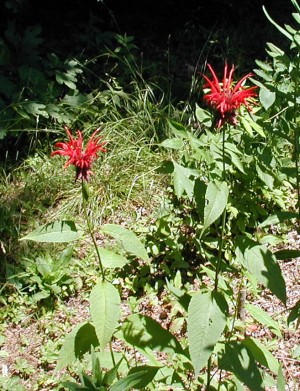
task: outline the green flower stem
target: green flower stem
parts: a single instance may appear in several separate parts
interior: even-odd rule
[[[297,124],[298,123],[295,123],[294,138],[294,148],[295,162],[296,176],[297,196],[297,209],[300,216],[300,184],[299,165],[299,130]]]
[[[300,215],[300,184],[299,163],[299,130],[297,122],[298,114],[298,105],[297,101],[298,93],[298,83],[300,67],[299,60],[299,56],[298,54],[296,65],[297,65],[297,69],[295,82],[294,103],[294,128],[295,126],[294,133],[294,149],[295,161],[296,175],[297,197],[297,206],[298,212]]]
[[[82,188],[83,202],[85,217],[88,229],[88,231],[90,235],[95,249],[99,264],[102,278],[103,281],[105,281],[105,275],[103,266],[101,258],[97,244],[93,231],[92,225],[89,217],[88,212],[87,206],[89,197],[87,184],[85,183],[83,179],[82,180]]]
[[[224,237],[226,221],[226,206],[222,214],[222,219],[221,234],[219,244],[218,253],[218,257],[215,275],[215,279],[214,288],[216,292],[218,288],[218,286],[219,276],[221,267],[222,255],[224,243]],[[225,181],[226,179],[226,175],[225,154],[225,139],[226,131],[227,127],[223,126],[222,131],[222,162],[223,166],[222,175],[222,180]]]

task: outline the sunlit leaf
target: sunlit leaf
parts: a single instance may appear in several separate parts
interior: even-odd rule
[[[101,227],[101,231],[111,236],[119,242],[123,246],[124,250],[149,263],[149,258],[146,250],[144,246],[140,240],[135,233],[119,225],[113,224],[106,224]]]
[[[229,190],[227,186],[226,182],[210,182],[207,187],[205,197],[207,203],[204,210],[204,217],[203,228],[201,234],[202,235],[205,230],[220,217],[224,210],[226,206],[229,194]]]
[[[188,313],[187,325],[189,348],[190,354],[194,369],[195,375],[197,377],[201,369],[206,365],[208,360],[226,325],[226,321],[228,309],[227,304],[224,298],[220,293],[214,292],[207,292],[205,293],[199,292],[192,296],[189,304]]]
[[[272,293],[276,295],[283,303],[286,303],[286,291],[285,282],[279,264],[278,264],[275,256],[265,246],[258,243],[245,237],[239,237],[236,241],[236,256],[248,271],[254,275],[262,285],[270,289]]]
[[[115,286],[108,282],[104,281],[94,286],[90,294],[90,310],[91,316],[100,345],[100,349],[104,350],[111,338],[116,329],[118,323],[120,311],[120,297],[118,291]]]
[[[73,241],[79,239],[82,235],[82,231],[78,231],[76,226],[73,221],[58,221],[50,223],[38,228],[24,237],[19,240],[31,240],[37,242],[60,243]]]

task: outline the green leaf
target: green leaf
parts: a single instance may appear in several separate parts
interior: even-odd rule
[[[285,250],[280,250],[275,252],[274,254],[277,260],[286,260],[288,259],[300,257],[300,250],[295,250],[283,249]]]
[[[267,110],[272,106],[276,99],[276,93],[274,92],[272,92],[267,89],[263,89],[261,88],[259,92],[259,99],[261,103],[265,110]]]
[[[267,18],[280,32],[290,40],[292,41],[293,39],[292,35],[289,33],[284,29],[280,26],[271,18],[266,10],[266,9],[263,5],[263,10]]]
[[[174,138],[170,139],[167,139],[163,141],[160,145],[163,147],[178,150],[182,150],[184,145],[182,139],[178,138]]]
[[[154,378],[156,374],[160,367],[154,367],[145,365],[137,367],[131,369],[126,377],[121,379],[114,384],[110,389],[110,391],[126,391],[134,389],[142,389],[146,387]]]
[[[268,349],[258,340],[254,338],[247,337],[243,342],[243,343],[248,349],[252,354],[255,360],[275,374],[277,374],[279,369],[280,365],[278,361]]]
[[[190,176],[197,174],[194,170],[189,169],[180,165],[175,162],[173,162],[174,166],[173,179],[175,193],[178,198],[182,197],[183,193],[186,192],[186,193],[190,200],[193,198],[194,181],[190,180]]]
[[[285,52],[273,44],[268,42],[266,44],[269,49],[267,52],[270,56],[275,58],[278,57],[284,56]]]
[[[269,216],[265,221],[260,224],[259,225],[260,228],[263,228],[268,226],[275,225],[282,222],[286,220],[290,220],[294,218],[299,218],[299,214],[294,212],[283,211],[279,211],[274,214]]]
[[[268,173],[267,172],[262,170],[259,164],[256,163],[256,169],[258,176],[266,185],[270,190],[272,190],[274,186],[274,180],[273,176]]]
[[[211,114],[207,111],[200,107],[196,104],[196,109],[195,114],[198,122],[208,127],[211,127],[212,123],[212,118]]]
[[[164,352],[172,354],[176,353],[183,354],[183,349],[175,337],[169,331],[165,329],[156,321],[150,317],[137,314],[133,314],[128,317],[123,324],[122,328],[123,336],[126,342],[138,349],[145,351],[146,350]]]
[[[183,138],[187,138],[188,136],[188,134],[184,126],[181,124],[174,121],[168,121],[169,127],[171,131],[172,131],[174,135]]]
[[[220,293],[216,292],[207,292],[205,293],[199,292],[192,296],[188,309],[187,330],[188,334],[189,350],[194,369],[195,375],[197,377],[200,371],[206,364],[216,344],[220,338],[225,327],[226,323],[228,308],[226,301]]]
[[[233,341],[225,344],[225,350],[219,361],[219,368],[231,372],[243,383],[252,391],[265,391],[265,387],[263,385],[263,380],[261,375],[256,364],[253,356],[246,346],[242,342],[238,341]]]
[[[283,303],[286,303],[286,291],[285,282],[279,265],[274,255],[265,246],[258,243],[245,237],[239,237],[236,241],[236,257],[252,275],[253,274],[262,285],[270,289],[272,293],[278,297]]]
[[[283,371],[281,365],[279,365],[279,367],[277,377],[277,382],[276,387],[277,385],[277,391],[284,391],[286,390],[286,386]]]
[[[263,325],[264,325],[270,329],[274,334],[281,338],[282,338],[282,334],[279,326],[277,322],[261,308],[257,306],[247,303],[246,302],[245,307],[245,308],[250,314],[253,318]]]
[[[111,236],[119,242],[123,246],[124,250],[132,254],[148,263],[150,262],[147,252],[144,246],[140,240],[136,235],[136,234],[129,230],[119,225],[113,224],[106,224],[99,229],[105,233]]]
[[[99,346],[99,342],[96,335],[94,326],[88,322],[85,322],[76,326],[65,338],[64,342],[60,351],[57,364],[56,371],[60,371],[62,369],[75,362],[76,358],[81,358],[86,352],[90,351],[92,346],[94,347]]]
[[[74,222],[72,221],[57,221],[55,222],[49,223],[43,226],[38,228],[24,237],[23,237],[18,240],[31,240],[37,242],[60,243],[73,241],[79,239],[82,235],[82,231],[78,231]]]
[[[100,254],[102,264],[104,268],[109,268],[113,269],[117,268],[121,268],[131,261],[127,258],[119,254],[113,252],[104,248],[97,247]]]
[[[90,295],[90,310],[91,316],[100,345],[101,350],[104,350],[106,346],[110,340],[118,324],[119,317],[120,311],[120,297],[118,291],[115,286],[105,281],[104,282],[100,282],[96,285],[93,288]]]
[[[255,60],[255,63],[262,69],[267,72],[273,72],[273,68],[267,63],[259,60]]]
[[[226,206],[228,198],[229,192],[226,182],[210,182],[207,187],[205,197],[207,203],[204,209],[204,215],[203,228],[201,234],[201,236],[206,229],[220,217],[224,210]]]
[[[300,319],[300,300],[298,300],[298,301],[291,310],[291,311],[288,317],[287,322],[289,324],[298,319]]]

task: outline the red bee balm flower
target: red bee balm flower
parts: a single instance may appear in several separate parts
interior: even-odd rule
[[[85,148],[83,148],[83,139],[82,132],[78,130],[77,133],[77,138],[73,137],[70,129],[65,125],[65,130],[68,136],[69,140],[68,142],[59,142],[54,145],[58,150],[51,153],[51,156],[57,155],[66,156],[70,159],[65,163],[64,168],[70,165],[74,165],[76,168],[76,179],[82,179],[88,181],[91,174],[93,174],[91,170],[91,166],[94,160],[98,157],[97,151],[106,152],[104,146],[107,142],[100,142],[100,137],[96,137],[96,135],[99,131],[99,128],[94,132],[86,144]]]
[[[222,82],[219,81],[212,67],[208,63],[208,67],[213,77],[211,81],[206,75],[202,75],[207,83],[203,88],[210,88],[210,92],[206,94],[203,98],[207,103],[209,105],[218,112],[219,116],[217,123],[217,128],[220,128],[225,122],[235,125],[237,124],[236,111],[241,105],[245,105],[248,109],[249,103],[248,99],[257,96],[255,90],[258,86],[247,88],[242,85],[246,79],[252,76],[252,72],[242,77],[234,86],[233,79],[234,66],[230,69],[229,74],[227,64],[225,64],[223,80]]]

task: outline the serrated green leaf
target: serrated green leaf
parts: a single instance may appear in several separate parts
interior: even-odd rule
[[[178,198],[182,197],[185,191],[190,200],[192,199],[193,195],[194,182],[190,179],[189,179],[191,175],[196,174],[195,170],[192,170],[187,168],[180,165],[175,162],[173,162],[174,166],[173,179],[175,193]]]
[[[57,221],[55,222],[49,223],[43,226],[38,228],[24,237],[23,237],[18,240],[31,240],[37,242],[60,243],[73,241],[79,239],[82,235],[82,231],[78,231],[74,222],[72,221]]]
[[[224,352],[219,361],[219,368],[231,372],[243,383],[252,391],[265,391],[265,389],[260,371],[258,369],[253,356],[246,346],[242,342],[238,341],[231,341],[233,342],[226,343]]]
[[[131,261],[127,258],[121,255],[101,247],[101,249],[99,246],[98,250],[100,254],[102,264],[104,268],[109,268],[113,269],[117,268],[121,268]]]
[[[204,209],[204,215],[203,228],[201,234],[202,235],[206,229],[220,217],[226,207],[229,194],[229,190],[227,186],[226,182],[210,182],[207,187],[206,191],[205,198],[207,202]]]
[[[132,254],[148,263],[150,262],[147,252],[144,246],[140,240],[135,233],[119,225],[113,224],[106,224],[101,227],[101,231],[111,236],[119,242],[123,246],[124,250]]]
[[[236,241],[236,256],[237,258],[251,274],[253,274],[262,285],[270,289],[272,293],[276,295],[283,303],[286,303],[286,291],[285,282],[279,264],[278,264],[275,256],[265,246],[258,243],[245,237],[239,237]]]
[[[96,334],[99,341],[101,350],[105,349],[117,327],[120,313],[120,297],[118,291],[115,286],[110,283],[106,281],[102,281],[95,285],[92,290],[90,294],[90,311],[92,320],[95,327]]]
[[[57,364],[56,371],[60,371],[62,369],[75,362],[77,358],[81,358],[86,352],[90,351],[92,346],[94,347],[99,346],[99,342],[96,335],[94,326],[88,322],[83,323],[78,325],[66,336],[61,349],[60,350]]]
[[[267,368],[272,372],[277,375],[279,368],[280,365],[278,361],[268,349],[258,340],[254,338],[247,337],[243,342],[243,343],[251,352],[255,360]]]
[[[192,296],[189,304],[188,313],[187,326],[189,349],[190,354],[194,369],[195,375],[197,377],[200,371],[206,364],[216,344],[220,338],[225,327],[226,323],[228,308],[226,301],[220,293],[216,292],[207,292],[205,293],[199,292]]]

